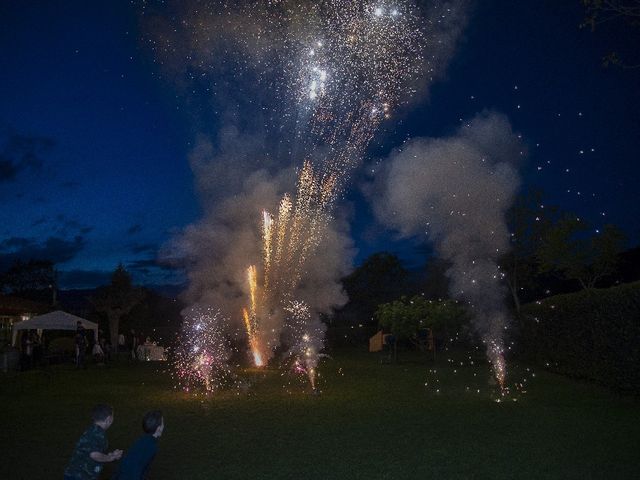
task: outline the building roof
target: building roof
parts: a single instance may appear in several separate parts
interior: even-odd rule
[[[49,305],[39,302],[14,296],[0,295],[0,315],[14,316],[28,313],[37,314],[44,313],[52,309]]]

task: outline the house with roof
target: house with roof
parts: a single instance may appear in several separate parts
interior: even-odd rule
[[[47,312],[51,310],[51,306],[44,303],[18,297],[5,295],[0,295],[0,345],[11,343],[12,329],[14,324],[21,321],[27,320],[33,317]]]

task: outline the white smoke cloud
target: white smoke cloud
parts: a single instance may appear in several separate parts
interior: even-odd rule
[[[404,236],[425,235],[433,244],[437,255],[451,264],[447,274],[450,280],[450,294],[468,304],[476,331],[487,345],[489,359],[498,369],[504,347],[504,331],[509,321],[504,305],[504,291],[497,260],[509,248],[509,235],[505,215],[519,186],[518,166],[524,153],[524,148],[519,136],[514,133],[507,118],[498,113],[483,113],[462,125],[453,136],[445,138],[418,138],[410,141],[389,156],[370,193],[376,215],[382,223],[397,230]]]
[[[260,227],[262,208],[275,213],[284,192],[294,192],[296,176],[295,168],[283,169],[272,175],[265,169],[254,170],[246,165],[260,156],[264,146],[259,137],[240,134],[236,132],[223,132],[224,138],[215,149],[207,139],[202,139],[193,151],[190,160],[196,176],[198,188],[205,211],[205,217],[196,224],[190,225],[166,247],[165,256],[186,267],[189,283],[185,296],[188,302],[209,305],[220,309],[225,316],[234,320],[233,326],[242,326],[241,311],[247,304],[249,293],[246,271],[249,265],[260,264],[262,243]],[[293,293],[293,297],[309,306],[313,315],[314,328],[316,332],[324,330],[318,319],[320,314],[327,314],[347,302],[340,280],[350,271],[354,252],[346,218],[336,218],[329,226],[316,252],[312,253],[306,262],[303,280]],[[283,311],[276,311],[262,319],[261,330],[274,333],[268,341],[274,346],[278,345],[284,319]],[[232,183],[237,194],[229,194],[228,189]]]

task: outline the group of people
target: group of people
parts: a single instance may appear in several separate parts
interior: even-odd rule
[[[27,370],[35,366],[38,366],[41,361],[45,347],[45,340],[44,335],[39,335],[37,330],[31,330],[23,332],[20,344],[20,366],[21,370]]]
[[[78,368],[86,368],[86,360],[87,354],[90,354],[96,363],[101,364],[109,361],[111,357],[111,344],[107,336],[100,329],[97,340],[92,333],[88,333],[80,321],[78,321],[74,338],[76,366]]]
[[[105,463],[120,461],[112,480],[144,480],[157,451],[157,442],[164,429],[164,418],[160,411],[150,411],[145,414],[142,421],[143,435],[138,438],[127,452],[118,449],[108,452],[108,443],[106,435],[106,431],[112,424],[114,420],[114,412],[112,406],[101,404],[95,406],[92,411],[92,424],[82,435],[76,445],[71,458],[64,472],[64,480],[93,480],[98,479]]]
[[[143,353],[144,347],[154,345],[152,342],[150,337],[146,336],[141,332],[137,333],[132,328],[129,335],[125,337],[123,334],[120,334],[119,341],[124,348],[130,350],[132,360],[145,360]]]
[[[78,321],[74,339],[75,347],[76,368],[86,368],[86,357],[90,354],[96,363],[104,363],[109,361],[111,357],[112,347],[108,337],[103,334],[101,329],[99,332],[97,342],[91,332],[86,330],[80,321]],[[129,335],[125,335],[121,333],[118,337],[118,351],[129,351],[133,360],[139,359],[138,347],[141,345],[150,344],[151,340],[142,333],[138,334],[132,329]]]
[[[77,368],[86,368],[88,358],[100,365],[111,361],[112,351],[112,346],[108,336],[100,329],[96,339],[92,330],[85,329],[82,323],[78,320],[73,340],[75,364]],[[20,370],[26,370],[39,365],[44,358],[48,348],[47,342],[49,338],[35,330],[30,330],[23,333],[20,340]],[[129,335],[120,334],[118,338],[118,350],[122,352],[129,352],[133,360],[143,360],[139,347],[151,345],[150,338],[131,330]]]

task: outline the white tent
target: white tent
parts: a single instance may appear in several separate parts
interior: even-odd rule
[[[23,321],[13,324],[13,330],[12,345],[15,345],[19,330],[30,330],[34,329],[51,330],[76,330],[77,326],[77,321],[81,323],[85,329],[94,331],[94,338],[97,338],[98,330],[98,325],[80,317],[58,310]]]

